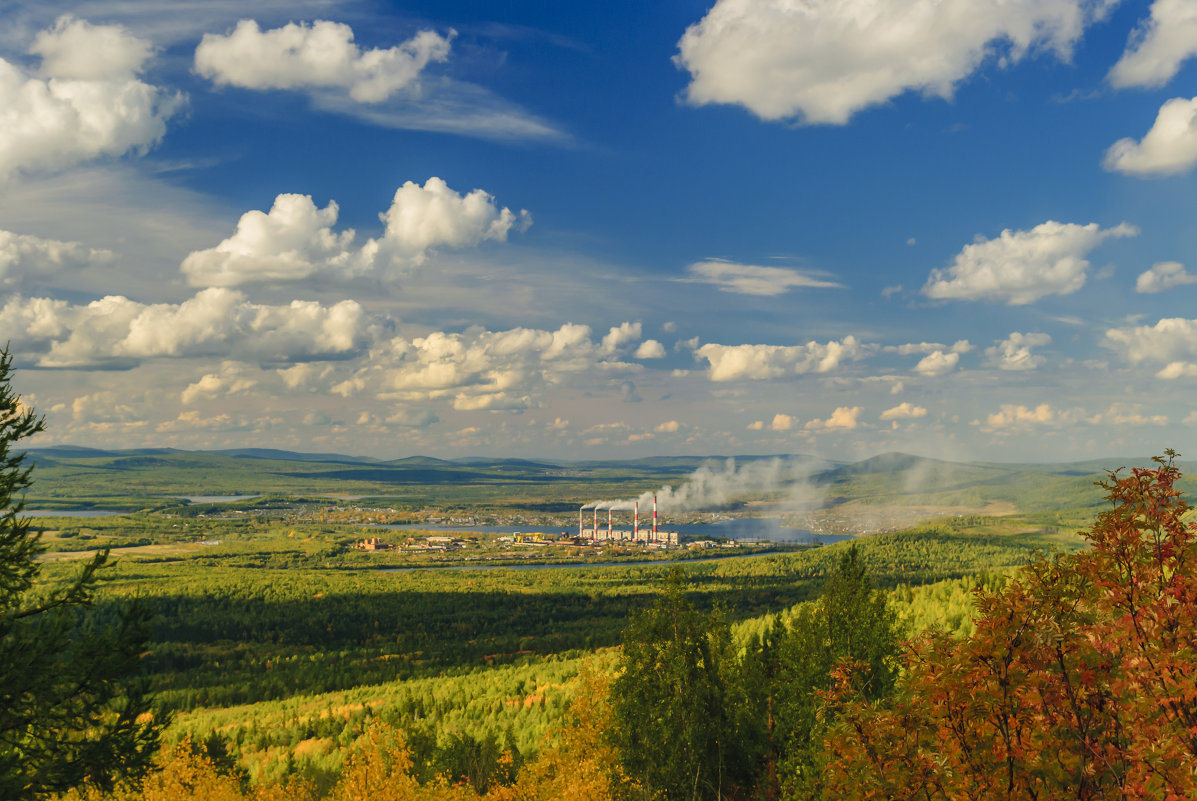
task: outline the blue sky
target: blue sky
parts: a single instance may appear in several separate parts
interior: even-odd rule
[[[396,457],[415,453],[593,458],[679,453],[809,453],[849,459],[895,449],[952,458],[1049,461],[1186,449],[1197,431],[1193,170],[1197,163],[1197,0],[942,0],[723,0],[700,3],[553,4],[312,2],[96,2],[9,2],[0,19],[0,330],[18,356],[20,388],[49,421],[42,443],[209,448],[260,446]]]

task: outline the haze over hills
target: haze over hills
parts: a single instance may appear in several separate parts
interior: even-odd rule
[[[257,448],[214,451],[188,451],[165,448],[111,450],[61,446],[28,450],[37,468],[30,497],[40,503],[137,507],[165,497],[275,493],[295,495],[356,495],[399,498],[422,503],[488,504],[503,498],[506,505],[552,503],[564,509],[600,498],[627,499],[668,487],[679,489],[700,485],[716,508],[734,500],[756,499],[808,507],[905,507],[958,512],[970,510],[1037,512],[1064,509],[1091,509],[1101,503],[1101,490],[1095,484],[1112,468],[1150,464],[1146,457],[1045,464],[948,461],[901,453],[886,453],[856,462],[835,463],[805,455],[674,456],[621,460],[572,461],[474,457],[453,459],[413,456],[386,461],[341,454],[321,454]],[[705,501],[699,496],[689,508],[701,508]]]

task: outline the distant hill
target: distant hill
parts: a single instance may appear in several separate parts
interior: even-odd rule
[[[296,452],[283,450],[262,448],[244,448],[207,451],[202,452],[241,458],[294,461],[367,463],[372,464],[381,461],[371,457],[355,456],[333,453]]]
[[[63,445],[61,446],[49,446],[42,448],[31,448],[26,451],[31,457],[42,456],[67,459],[72,458],[109,458],[121,456],[152,456],[187,452],[172,448],[148,448],[113,450],[104,450],[81,446]]]
[[[810,465],[816,469],[840,464],[820,457],[803,454],[742,454],[740,455],[707,455],[646,457],[628,460],[586,460],[564,464],[575,467],[611,469],[633,466],[637,468],[674,472],[678,470],[694,471],[703,466],[714,463],[721,464],[732,458],[738,465],[778,459]]]
[[[166,497],[281,493],[293,495],[351,495],[388,498],[420,504],[534,503],[574,503],[592,496],[621,497],[682,480],[692,471],[686,466],[657,470],[617,463],[604,470],[580,468],[570,463],[512,458],[473,458],[454,460],[415,456],[388,461],[337,454],[304,453],[275,449],[247,448],[212,451],[184,451],[169,449],[98,449],[70,446],[29,450],[37,468],[30,497],[58,504],[69,499],[82,503],[139,508]]]
[[[1153,467],[1154,463],[1149,457],[1130,457],[1122,456],[1073,462],[1037,464],[1033,463],[1026,463],[1015,465],[1004,465],[1008,467],[1018,467],[1030,470],[1041,470],[1064,475],[1093,475],[1104,476],[1108,470]],[[1187,465],[1182,459],[1176,463],[1186,474],[1192,467],[1192,462]]]
[[[835,466],[818,474],[819,480],[832,481],[839,480],[850,476],[904,472],[920,469],[936,469],[948,467],[958,467],[958,463],[896,452],[882,454],[857,462]]]
[[[343,454],[300,452],[264,448],[188,451],[169,448],[103,449],[66,445],[29,449],[37,468],[30,497],[50,502],[81,502],[139,508],[166,497],[246,494],[355,495],[422,504],[538,506],[584,502],[597,497],[625,498],[666,485],[679,486],[701,466],[723,463],[730,457],[694,455],[576,461],[518,458],[470,457],[454,459],[412,456],[387,461]],[[1149,458],[1117,458],[1046,464],[949,461],[901,453],[886,453],[856,462],[835,462],[804,454],[783,456],[754,454],[732,456],[739,466],[781,458],[809,467],[808,482],[820,488],[825,503],[881,506],[983,508],[996,503],[1025,512],[1068,509],[1094,511],[1104,503],[1098,482],[1110,468],[1150,465]],[[1197,498],[1197,476],[1184,476],[1182,491]]]
[[[886,453],[854,463],[835,467],[816,474],[811,480],[827,489],[829,502],[903,506],[925,506],[981,508],[993,503],[1006,504],[1025,513],[1069,509],[1096,509],[1103,504],[1103,491],[1095,483],[1105,477],[1107,468],[1125,465],[1140,466],[1151,464],[1149,459],[1088,460],[1083,462],[1046,464],[979,462],[954,462],[900,453]],[[1187,476],[1184,483],[1197,487]]]
[[[467,460],[449,460],[432,457],[420,456],[411,456],[384,462],[387,466],[408,467],[443,467],[452,468]]]
[[[455,465],[467,464],[473,467],[487,467],[499,469],[560,470],[565,463],[532,460],[517,458],[466,457],[452,460]]]

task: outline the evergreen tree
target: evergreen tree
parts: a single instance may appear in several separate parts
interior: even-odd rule
[[[771,703],[776,709],[771,741],[778,753],[780,782],[784,797],[811,799],[819,796],[823,732],[835,713],[825,706],[819,692],[832,688],[832,671],[841,663],[853,663],[860,693],[871,700],[886,697],[893,689],[900,643],[896,616],[883,593],[873,587],[855,543],[843,553],[834,572],[826,579],[818,602],[801,607],[786,632],[776,635],[776,682]]]
[[[745,752],[754,739],[744,713],[747,707],[728,622],[722,612],[700,613],[685,599],[680,571],[673,571],[665,594],[647,611],[633,618],[624,633],[620,672],[612,684],[613,740],[623,772],[648,791],[670,800],[726,798],[731,788],[750,784],[753,760]]]
[[[23,402],[11,387],[12,357],[7,348],[0,351],[0,799],[30,799],[84,785],[110,788],[117,781],[138,776],[146,770],[157,744],[162,722],[152,721],[144,684],[134,679],[147,637],[146,616],[135,604],[125,610],[114,624],[103,628],[87,624],[81,611],[92,603],[100,571],[109,563],[107,550],[98,554],[65,586],[52,587],[39,582],[40,532],[31,531],[29,520],[21,515],[24,508],[23,491],[31,485],[32,465],[26,464],[24,451],[13,450],[18,442],[43,430],[45,421]]]

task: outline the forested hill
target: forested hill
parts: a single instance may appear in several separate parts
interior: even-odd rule
[[[948,461],[892,452],[856,462],[833,462],[806,455],[669,456],[626,460],[559,460],[474,457],[454,459],[413,456],[387,461],[342,454],[303,453],[255,448],[214,451],[186,451],[167,448],[104,450],[73,446],[58,446],[28,450],[38,470],[30,501],[133,508],[165,497],[273,493],[381,497],[420,502],[433,490],[440,501],[552,503],[564,510],[597,497],[627,497],[664,486],[678,486],[702,466],[721,474],[733,469],[744,470],[774,459],[787,460],[786,479],[760,490],[784,495],[787,487],[801,483],[828,505],[926,506],[961,510],[1005,507],[1023,512],[1094,508],[1102,502],[1095,481],[1104,477],[1107,466],[1141,466],[1150,463],[1147,458],[1115,458],[1074,463],[1024,464]]]
[[[878,505],[978,508],[997,505],[1008,511],[1037,512],[1067,509],[1094,509],[1102,505],[1102,492],[1095,482],[1107,477],[1107,469],[1146,467],[1153,463],[1148,457],[1114,458],[1081,462],[1037,464],[1032,463],[955,462],[897,453],[888,453],[857,462],[829,467],[813,476],[812,481],[824,490],[826,502]],[[1190,492],[1197,487],[1197,480],[1187,476],[1180,484],[1182,491]]]

